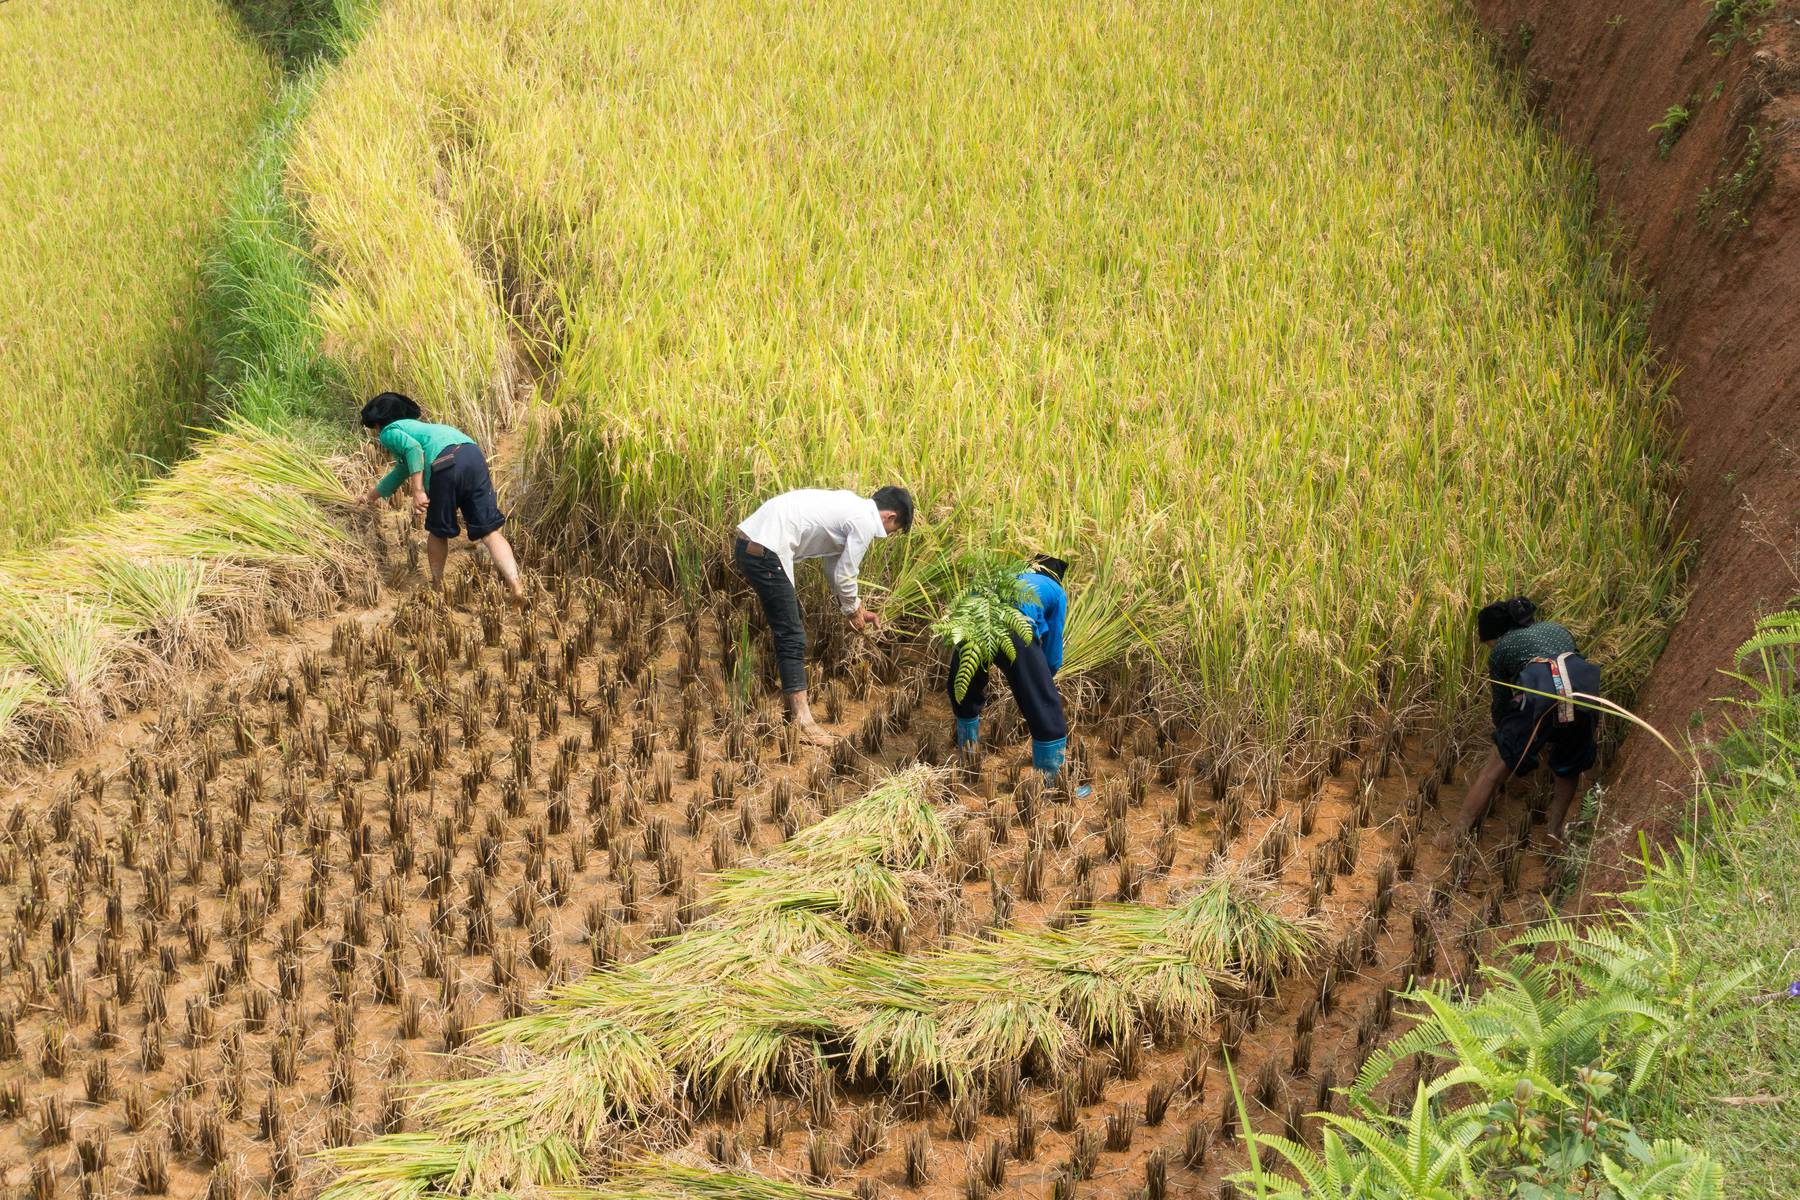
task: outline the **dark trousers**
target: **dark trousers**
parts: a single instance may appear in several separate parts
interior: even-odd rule
[[[734,542],[733,563],[757,594],[773,637],[783,692],[805,691],[808,685],[805,664],[805,631],[798,599],[792,582],[787,576],[777,555],[766,548],[760,555],[750,554],[748,541],[740,535]]]
[[[1008,681],[1019,710],[1035,741],[1056,741],[1067,737],[1068,728],[1059,692],[1041,646],[1037,642],[1023,643],[1014,635],[1015,658],[1009,662],[1001,655],[994,664]],[[985,703],[990,670],[984,668],[975,674],[962,700],[951,699],[954,714],[960,719],[971,719],[979,716]]]

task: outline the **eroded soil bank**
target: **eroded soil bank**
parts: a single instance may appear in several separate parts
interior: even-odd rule
[[[1716,699],[1731,688],[1721,675],[1757,616],[1800,591],[1800,259],[1800,3],[1715,5],[1689,0],[1475,0],[1474,9],[1507,60],[1522,68],[1545,119],[1593,161],[1602,207],[1629,240],[1634,274],[1655,296],[1650,331],[1675,366],[1688,481],[1683,517],[1700,546],[1689,605],[1638,702],[1641,714],[1670,734],[1697,732],[1721,715]],[[1633,739],[1615,772],[1597,863],[1615,868],[1635,855],[1639,830],[1666,839],[1692,791],[1689,769],[1642,737]]]

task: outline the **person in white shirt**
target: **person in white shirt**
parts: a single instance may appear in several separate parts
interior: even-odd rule
[[[884,486],[868,498],[847,490],[799,489],[768,499],[738,527],[732,555],[735,566],[757,593],[773,636],[781,681],[789,717],[809,743],[827,745],[831,738],[817,724],[810,710],[805,662],[805,633],[795,589],[796,562],[811,558],[820,559],[840,608],[856,630],[879,624],[879,618],[860,603],[857,580],[862,559],[873,541],[910,530],[914,511],[912,495],[902,486]]]

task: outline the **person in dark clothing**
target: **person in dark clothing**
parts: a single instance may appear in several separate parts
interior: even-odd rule
[[[1546,825],[1554,844],[1562,843],[1567,816],[1579,788],[1581,776],[1595,765],[1597,714],[1592,707],[1550,697],[1599,694],[1599,671],[1580,656],[1573,636],[1559,623],[1535,620],[1536,606],[1525,597],[1485,605],[1477,615],[1478,635],[1488,647],[1494,748],[1471,784],[1454,828],[1459,835],[1476,827],[1506,779],[1536,770],[1540,756],[1547,758],[1553,777],[1553,798]]]
[[[402,394],[384,391],[367,402],[361,412],[361,423],[394,458],[394,467],[362,496],[362,503],[373,506],[405,486],[416,514],[422,515],[428,536],[426,549],[433,587],[441,586],[450,540],[457,537],[459,512],[469,540],[485,545],[515,602],[522,601],[525,593],[512,549],[501,529],[507,518],[499,509],[484,456],[474,440],[452,426],[423,422],[418,404]]]
[[[1066,754],[1068,725],[1055,677],[1063,663],[1063,635],[1067,612],[1067,594],[1062,582],[1067,568],[1065,560],[1041,554],[1033,557],[1031,568],[1017,575],[1025,594],[1017,606],[1032,624],[1033,637],[1030,643],[1013,634],[1014,657],[1009,661],[1002,655],[994,664],[1006,679],[1032,738],[1032,761],[1048,783],[1059,776]],[[978,745],[980,716],[986,702],[989,669],[978,670],[960,699],[955,696],[953,677],[950,690],[957,746],[965,751]]]

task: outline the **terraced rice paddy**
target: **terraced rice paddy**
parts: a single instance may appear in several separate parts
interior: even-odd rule
[[[365,393],[396,386],[479,432],[526,420],[523,500],[543,531],[688,580],[705,574],[732,523],[780,487],[911,485],[926,518],[907,544],[869,564],[899,608],[918,608],[965,550],[1065,548],[1078,566],[1070,652],[1091,666],[1155,644],[1174,701],[1266,749],[1342,738],[1370,707],[1417,702],[1465,713],[1475,597],[1525,590],[1547,597],[1627,691],[1659,642],[1680,560],[1668,523],[1670,470],[1661,381],[1589,212],[1580,168],[1528,122],[1453,6],[1442,1],[1063,5],[759,3],[575,8],[549,0],[393,0],[321,92],[289,167],[330,279],[318,302],[329,340]]]
[[[228,9],[208,0],[81,0],[72,3],[0,5],[0,84],[8,98],[0,117],[0,408],[8,435],[0,445],[0,471],[16,498],[0,514],[0,554],[38,543],[106,510],[146,475],[180,457],[189,425],[200,419],[205,371],[200,320],[200,264],[275,81],[267,58],[242,38]]]
[[[1464,986],[1485,947],[1540,908],[1526,801],[1516,796],[1475,843],[1447,837],[1474,710],[1472,606],[1502,591],[1541,595],[1627,695],[1678,600],[1663,389],[1570,160],[1528,124],[1448,4],[972,5],[568,5],[542,0],[388,0],[347,56],[291,89],[291,139],[273,138],[251,182],[283,219],[276,321],[240,330],[264,409],[330,418],[324,379],[409,391],[495,448],[538,592],[519,613],[459,561],[445,596],[415,595],[421,543],[400,521],[348,516],[350,465],[270,431],[234,424],[127,512],[7,569],[0,584],[0,752],[75,756],[17,779],[0,808],[0,1189],[23,1195],[315,1196],[346,1200],[547,1194],[592,1200],[657,1197],[1229,1195],[1247,1127],[1305,1138],[1396,1024],[1393,996],[1423,978]],[[716,553],[734,520],[778,486],[900,481],[922,498],[920,530],[871,556],[868,582],[894,621],[878,641],[810,611],[821,716],[847,737],[828,752],[803,748],[781,727],[758,617]],[[1072,776],[1046,789],[1024,762],[1022,722],[1000,701],[979,763],[952,756],[940,658],[919,631],[970,553],[1069,550]],[[273,637],[253,664],[239,646],[266,621]]]
[[[850,736],[832,752],[802,750],[769,721],[769,698],[736,708],[728,685],[746,596],[715,594],[688,606],[662,593],[561,578],[527,615],[509,614],[483,577],[457,576],[449,595],[302,627],[253,672],[208,686],[52,777],[35,779],[1,811],[9,998],[0,1014],[0,1126],[13,1187],[225,1194],[409,1195],[432,1179],[453,1190],[591,1183],[604,1195],[679,1195],[684,1168],[703,1195],[723,1169],[802,1188],[1037,1195],[1068,1174],[1087,1196],[1213,1181],[1235,1159],[1238,1118],[1224,1068],[1227,1052],[1259,1128],[1299,1125],[1380,1041],[1394,1016],[1388,990],[1418,976],[1462,978],[1494,930],[1522,917],[1539,878],[1506,814],[1485,845],[1448,856],[1437,833],[1457,797],[1440,743],[1399,725],[1270,785],[1243,777],[1103,688],[1083,694],[1078,768],[1093,796],[1043,789],[1010,750],[946,770],[949,737],[939,667],[901,646],[827,641],[823,713]],[[1012,713],[999,713],[996,747],[1022,742]],[[408,553],[389,542],[389,570],[404,571]]]

